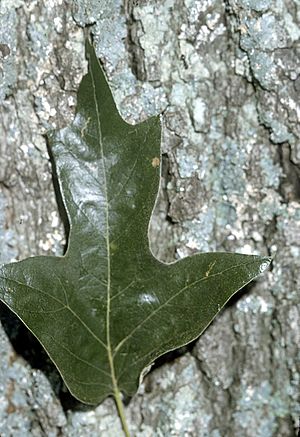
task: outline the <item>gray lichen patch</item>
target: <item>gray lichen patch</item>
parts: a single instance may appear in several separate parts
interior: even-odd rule
[[[33,370],[30,365],[16,354],[3,330],[1,330],[0,335],[1,360],[0,363],[0,378],[1,382],[0,387],[0,434],[4,436],[16,435],[17,436],[31,436],[38,437],[45,434],[55,437],[59,435],[60,428],[64,426],[66,421],[62,408],[49,383],[41,371]]]
[[[294,161],[299,163],[299,121],[300,111],[298,93],[295,83],[299,75],[299,55],[296,47],[300,37],[299,28],[295,21],[295,15],[290,2],[270,3],[266,12],[259,16],[253,15],[252,9],[257,10],[251,2],[246,1],[235,2],[230,2],[236,20],[235,29],[240,32],[240,46],[247,54],[253,76],[259,87],[257,95],[259,115],[261,121],[270,131],[270,138],[272,142],[277,143],[290,142]]]
[[[255,50],[271,52],[278,48],[282,48],[286,46],[287,43],[286,38],[286,34],[283,28],[272,13],[266,13],[255,18],[251,18],[248,16],[243,16],[243,20],[241,20],[241,24],[242,28],[240,42],[241,48],[246,51]]]
[[[240,423],[243,423],[243,427],[246,435],[251,435],[246,431],[252,428],[254,420],[256,424],[259,416],[259,426],[256,425],[256,435],[260,437],[272,437],[278,429],[273,417],[278,417],[283,419],[281,429],[284,434],[282,435],[288,435],[289,431],[288,425],[284,423],[285,418],[290,412],[288,403],[283,400],[281,394],[272,392],[272,385],[270,381],[266,380],[260,383],[247,386],[241,386],[241,398],[238,404],[238,409],[236,413],[234,413],[234,420],[237,422],[238,428],[236,429],[240,429]]]
[[[242,0],[238,3],[246,8],[249,8],[257,12],[263,12],[267,10],[272,6],[273,2],[273,0]]]
[[[15,85],[17,78],[16,54],[17,36],[18,38],[17,29],[17,14],[15,8],[6,3],[1,2],[0,5],[0,104],[6,96],[6,95],[10,93],[11,87]]]
[[[202,435],[206,435],[209,431],[212,418],[212,413],[200,385],[205,384],[205,377],[198,372],[196,362],[188,355],[176,360],[172,367],[164,367],[155,371],[148,379],[146,386],[140,388],[143,398],[141,409],[144,419],[138,435],[141,437],[147,437],[153,434],[153,428],[156,436],[174,435],[175,436],[192,436],[195,430],[202,430]]]

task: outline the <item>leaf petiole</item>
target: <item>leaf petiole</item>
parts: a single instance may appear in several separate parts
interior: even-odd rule
[[[114,397],[118,412],[119,416],[122,426],[125,436],[126,437],[130,437],[130,435],[126,420],[124,408],[123,403],[121,398],[120,393],[117,387],[115,387],[114,390]]]

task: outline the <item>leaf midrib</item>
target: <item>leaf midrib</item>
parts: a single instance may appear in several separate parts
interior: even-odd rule
[[[113,356],[111,346],[110,329],[111,285],[111,275],[110,252],[109,225],[108,191],[107,186],[106,170],[102,134],[101,129],[100,114],[97,97],[95,81],[92,68],[91,66],[90,70],[91,78],[93,89],[93,94],[96,113],[97,119],[97,127],[103,172],[103,186],[105,198],[106,231],[105,233],[107,257],[107,295],[106,318],[106,333],[107,351],[112,383],[114,394],[118,393],[118,389],[114,366]],[[97,62],[100,69],[101,67],[99,62],[97,58]]]

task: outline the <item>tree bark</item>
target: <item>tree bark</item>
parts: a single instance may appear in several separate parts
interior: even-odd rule
[[[89,30],[112,87],[121,114],[128,122],[136,122],[163,111],[163,163],[161,189],[150,227],[150,240],[153,253],[165,263],[198,251],[228,251],[274,256],[271,270],[231,301],[197,342],[161,359],[144,381],[126,409],[130,426],[136,436],[288,437],[296,434],[298,425],[300,314],[299,302],[300,234],[300,106],[299,7],[290,1],[254,0],[124,0],[0,0],[0,263],[38,254],[61,254],[65,243],[64,229],[55,197],[45,135],[49,129],[61,128],[72,120],[76,104],[76,90],[86,67],[84,52],[84,34]],[[37,343],[14,315],[1,306],[0,352],[0,436],[121,436],[120,424],[111,398],[96,408],[81,407],[68,396],[59,376]]]

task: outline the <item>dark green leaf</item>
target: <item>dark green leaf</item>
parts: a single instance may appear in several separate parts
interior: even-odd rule
[[[199,336],[233,294],[255,277],[268,266],[270,260],[262,257],[223,253],[198,254],[168,265],[160,262],[150,253],[148,241],[148,226],[159,184],[159,165],[161,128],[159,118],[155,117],[135,126],[129,125],[121,119],[92,46],[87,43],[87,54],[89,61],[89,72],[83,79],[79,89],[77,114],[72,125],[51,136],[50,143],[55,162],[62,195],[70,223],[70,232],[67,254],[62,257],[36,257],[3,266],[0,271],[0,298],[28,327],[42,344],[58,368],[66,384],[74,396],[86,403],[98,403],[118,389],[132,396],[137,389],[141,372],[159,356],[168,351],[186,344]]]

